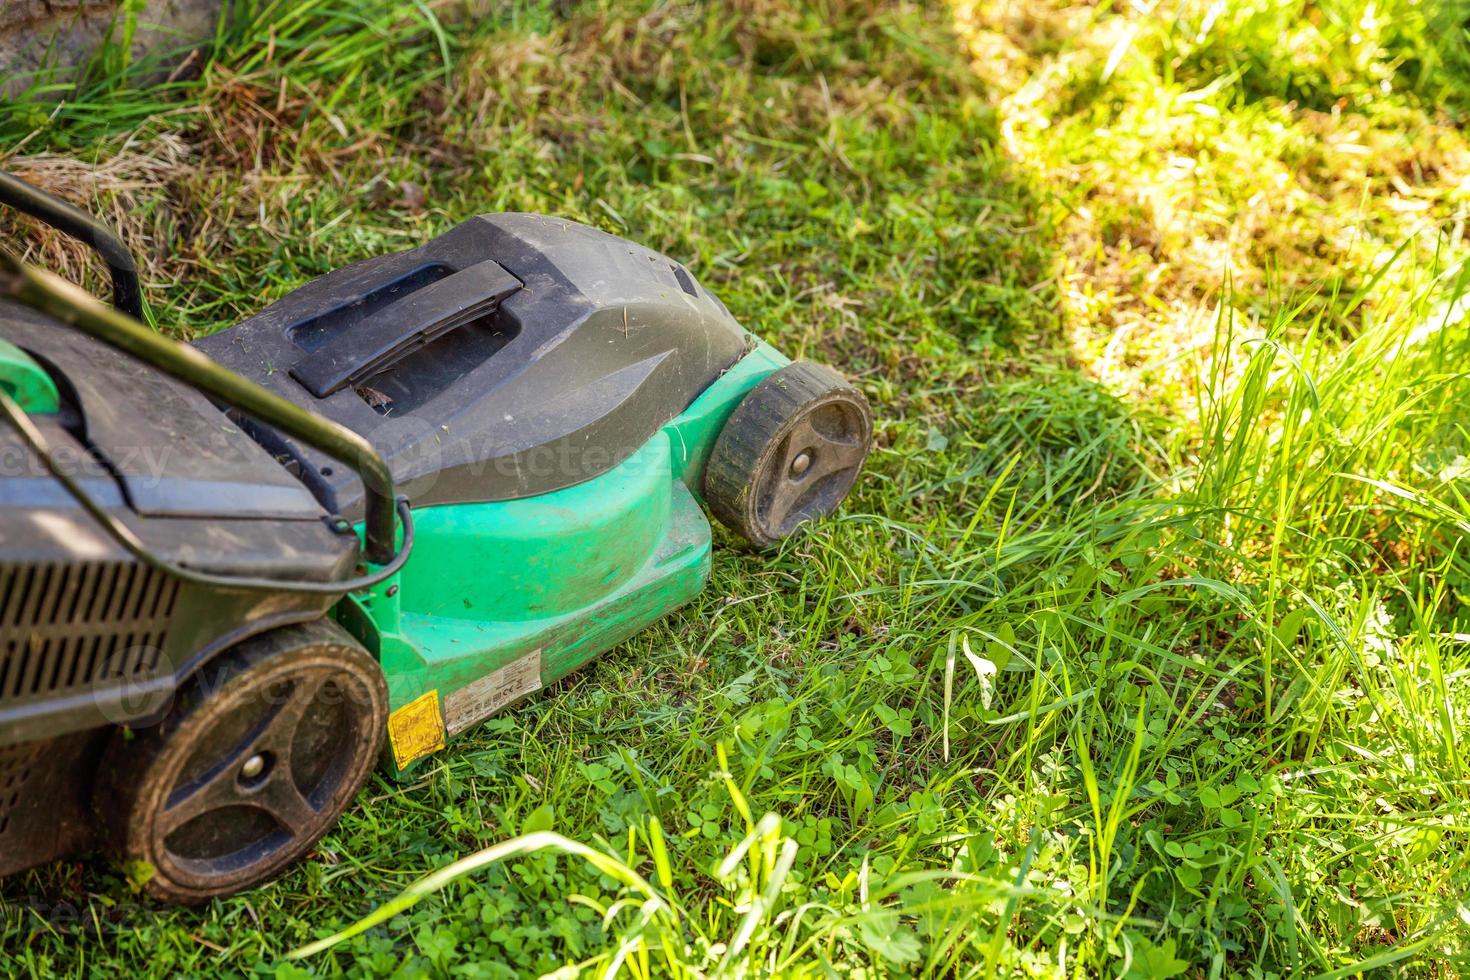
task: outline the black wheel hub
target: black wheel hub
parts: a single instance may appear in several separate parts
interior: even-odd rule
[[[705,499],[721,522],[758,547],[769,547],[790,535],[801,523],[822,517],[836,510],[853,486],[869,453],[872,434],[872,413],[865,398],[836,372],[809,362],[794,362],[773,373],[746,396],[727,421],[711,453],[704,480]]]
[[[787,537],[802,521],[818,518],[834,510],[850,489],[867,456],[867,423],[855,403],[835,399],[799,415],[766,466],[755,502],[757,516],[769,536],[777,539]]]
[[[313,837],[337,814],[323,811],[349,770],[351,759],[333,751],[333,742],[340,737],[356,742],[364,719],[343,692],[353,682],[340,671],[321,668],[303,671],[255,697],[245,698],[215,720],[213,728],[181,768],[156,824],[156,852],[170,862],[174,876],[203,884],[268,860],[301,837]]]
[[[119,857],[151,864],[154,874],[144,883],[152,895],[187,904],[234,893],[266,880],[309,851],[339,817],[372,770],[386,721],[386,688],[378,665],[336,624],[320,621],[255,637],[193,679],[161,723],[130,740],[116,737],[108,750],[98,804]]]

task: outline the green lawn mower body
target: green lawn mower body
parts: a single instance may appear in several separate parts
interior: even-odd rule
[[[401,769],[510,701],[554,681],[700,592],[709,567],[710,529],[696,500],[707,460],[726,419],[749,391],[788,360],[747,335],[682,266],[640,246],[571,222],[536,215],[502,214],[475,217],[420,249],[369,260],[316,279],[258,315],[198,343],[214,360],[286,398],[364,434],[382,451],[415,512],[415,556],[398,576],[347,598],[338,616],[383,664],[394,714],[388,727],[393,764]],[[361,483],[324,456],[288,441],[276,446],[337,513],[358,516]]]
[[[859,472],[872,436],[864,399],[831,370],[789,360],[742,330],[722,304],[677,261],[568,220],[507,213],[473,218],[417,250],[369,259],[312,281],[250,319],[184,349],[12,261],[0,281],[0,403],[12,424],[0,428],[0,611],[0,875],[96,845],[151,868],[147,889],[162,900],[194,902],[257,885],[305,853],[350,802],[376,760],[401,775],[484,719],[564,676],[698,594],[708,578],[712,530],[701,503],[754,546],[769,546],[840,504]],[[113,266],[118,306],[127,309],[131,274],[104,230],[55,202],[8,197],[56,226],[90,236]]]

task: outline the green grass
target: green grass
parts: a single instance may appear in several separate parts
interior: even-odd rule
[[[0,948],[15,970],[52,973],[296,971],[505,976],[583,970],[634,975],[1461,975],[1470,959],[1470,759],[1458,736],[1470,719],[1470,331],[1463,314],[1467,156],[1454,114],[1470,82],[1452,5],[1274,2],[1162,5],[1152,13],[1058,6],[746,3],[495,6],[467,18],[453,5],[269,4],[248,8],[200,79],[148,90],[102,75],[71,101],[0,111],[0,145],[26,144],[5,163],[118,220],[146,261],[153,318],[181,337],[213,331],[337,264],[422,241],[477,210],[553,211],[636,238],[686,261],[748,326],[784,350],[843,367],[875,403],[879,448],[846,510],[765,558],[719,543],[704,596],[576,676],[464,738],[411,786],[377,780],[316,854],[273,886],[192,912],[148,907],[104,861],[66,862],[0,883]],[[346,928],[441,868],[448,885],[326,951],[287,963],[287,952]],[[80,273],[80,255],[27,227],[33,257]]]

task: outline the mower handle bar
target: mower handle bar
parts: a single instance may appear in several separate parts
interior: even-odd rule
[[[0,294],[21,302],[149,364],[216,399],[352,466],[361,478],[366,492],[365,519],[365,558],[375,565],[385,565],[394,559],[396,528],[393,478],[387,464],[367,440],[355,432],[319,416],[222,367],[195,349],[153,332],[134,319],[104,305],[78,287],[53,274],[20,261],[7,250],[0,247]]]
[[[10,174],[0,171],[0,203],[25,213],[66,234],[92,247],[106,263],[111,274],[114,307],[137,320],[143,320],[141,290],[135,261],[121,238],[94,217],[66,202]]]

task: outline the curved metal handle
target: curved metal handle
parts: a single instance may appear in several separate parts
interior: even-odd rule
[[[68,203],[8,173],[0,172],[0,203],[15,208],[92,247],[103,259],[111,272],[114,307],[137,320],[143,320],[141,288],[135,262],[123,241],[110,229],[92,216]]]
[[[24,263],[0,247],[0,296],[11,297],[137,358],[243,412],[352,466],[362,479],[366,492],[365,557],[374,564],[383,565],[393,559],[396,527],[393,479],[387,464],[367,440],[355,432],[315,414],[222,367],[197,350],[155,333],[135,320],[105,306],[78,287],[53,274]]]

